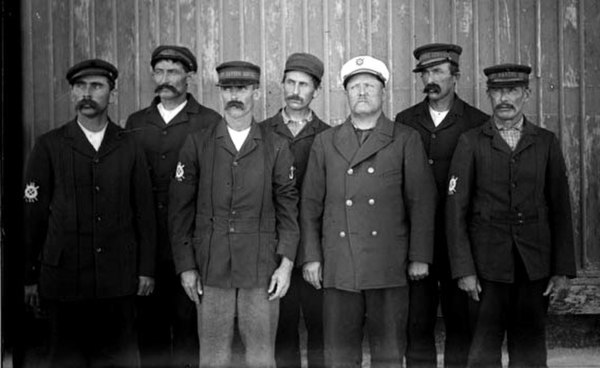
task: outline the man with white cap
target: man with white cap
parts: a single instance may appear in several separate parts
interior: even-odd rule
[[[432,259],[435,205],[435,183],[418,133],[410,127],[392,122],[382,112],[389,72],[384,63],[369,56],[358,56],[342,66],[341,75],[351,112],[344,123],[317,135],[312,148],[304,180],[301,201],[301,261],[305,279],[317,288],[324,287],[324,332],[326,365],[335,367],[360,366],[362,359],[361,349],[364,325],[369,336],[372,367],[401,366],[406,343],[406,327],[408,308],[407,265],[413,270],[425,274]]]

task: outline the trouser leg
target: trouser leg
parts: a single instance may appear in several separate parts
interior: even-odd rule
[[[435,325],[437,318],[438,292],[438,282],[436,277],[430,275],[424,279],[415,281],[409,281],[409,295],[408,331],[406,358],[407,368],[433,368],[437,367],[437,354],[435,342]]]
[[[298,329],[300,317],[300,294],[301,282],[304,282],[300,269],[294,269],[292,273],[290,286],[287,293],[280,301],[280,309],[276,340],[276,360],[278,368],[284,368],[301,367],[301,362],[299,333]]]
[[[440,282],[442,315],[443,313],[446,335],[444,353],[444,368],[461,368],[466,367],[471,338],[469,318],[468,295],[457,287],[456,280],[447,279]]]
[[[369,342],[371,357],[371,367],[375,368],[402,367],[402,363],[406,347],[406,329],[408,316],[409,302],[408,303],[409,291],[407,286],[363,291],[366,302],[366,325],[369,337]]]
[[[200,346],[200,367],[228,367],[231,361],[231,346],[233,337],[234,319],[236,304],[236,289],[227,289],[204,286],[201,303],[197,306],[198,316],[198,330]]]
[[[300,286],[300,300],[302,308],[302,313],[307,331],[307,359],[309,368],[321,368],[325,366],[324,359],[323,321],[323,291],[316,289],[303,279],[299,282]]]
[[[269,301],[266,289],[262,288],[255,288],[253,289],[238,289],[238,325],[241,337],[246,349],[246,363],[248,367],[265,368],[275,367],[275,341],[277,329],[277,324],[279,316],[279,300]]]
[[[350,292],[331,288],[325,288],[323,296],[323,313],[325,353],[325,362],[327,367],[360,367],[362,362],[362,346],[365,305],[364,298],[361,293]]]

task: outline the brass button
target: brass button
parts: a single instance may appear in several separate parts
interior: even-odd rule
[[[349,175],[352,175],[354,172],[352,168],[350,168],[347,170],[347,174]]]
[[[371,199],[368,200],[369,205],[374,205],[375,204],[375,200],[371,198]]]
[[[428,162],[431,166],[434,162],[434,160],[433,159],[429,159]]]
[[[367,171],[369,174],[373,174],[375,171],[376,170],[372,167],[369,167],[367,170]]]
[[[344,231],[341,231],[339,234],[340,237],[343,238],[347,235],[346,234]]]
[[[373,230],[371,233],[372,236],[375,237],[378,235],[377,231]]]
[[[349,207],[353,205],[353,201],[351,199],[347,199],[349,200],[346,200],[345,205]]]

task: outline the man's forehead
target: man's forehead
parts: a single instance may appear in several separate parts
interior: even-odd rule
[[[154,69],[158,69],[156,68],[163,69],[167,68],[172,69],[184,69],[184,66],[182,62],[177,60],[169,59],[161,59],[155,64]]]
[[[87,76],[82,76],[78,78],[74,81],[74,85],[76,83],[80,83],[84,82],[89,83],[93,82],[98,83],[109,84],[109,80],[106,76],[98,75],[85,75]]]

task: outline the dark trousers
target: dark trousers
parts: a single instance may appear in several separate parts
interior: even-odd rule
[[[285,296],[280,302],[280,310],[276,342],[276,362],[278,368],[284,368],[301,367],[300,339],[299,334],[299,324],[301,312],[307,332],[307,357],[309,368],[317,368],[324,367],[323,317],[323,304],[322,290],[318,290],[304,280],[301,269],[297,268],[292,271],[290,288]]]
[[[175,272],[172,266],[163,264],[157,268],[155,290],[151,296],[137,297],[138,314],[137,325],[141,362],[142,367],[146,368],[155,367],[167,368],[198,367],[199,357],[197,327],[197,316],[195,304],[189,300],[180,283],[179,277]]]
[[[112,367],[130,368],[139,366],[139,362],[135,330],[134,327],[135,309],[134,297],[125,297],[63,302],[52,300],[47,302],[50,325],[50,350],[49,367],[53,368]]]
[[[372,368],[389,367],[401,367],[406,345],[406,327],[408,315],[408,287],[399,287],[369,290],[358,292],[351,292],[330,288],[324,289],[323,306],[325,353],[326,366],[331,367],[361,367],[363,332],[365,327],[368,336]]]
[[[409,282],[410,296],[409,307],[407,347],[406,358],[407,368],[437,368],[437,354],[435,340],[435,325],[437,318],[438,301],[440,302],[443,316],[446,334],[444,352],[444,368],[461,368],[466,366],[471,337],[469,325],[468,296],[458,288],[455,280],[438,277],[434,273],[422,280]]]
[[[525,368],[546,367],[547,355],[545,339],[545,329],[548,305],[548,298],[542,295],[547,285],[548,279],[530,281],[520,278],[511,284],[480,280],[482,290],[479,303],[470,300],[471,309],[476,316],[476,321],[473,333],[473,339],[469,355],[469,367],[494,367],[501,368],[501,347],[506,333],[509,358],[509,367],[514,368],[521,367]]]

